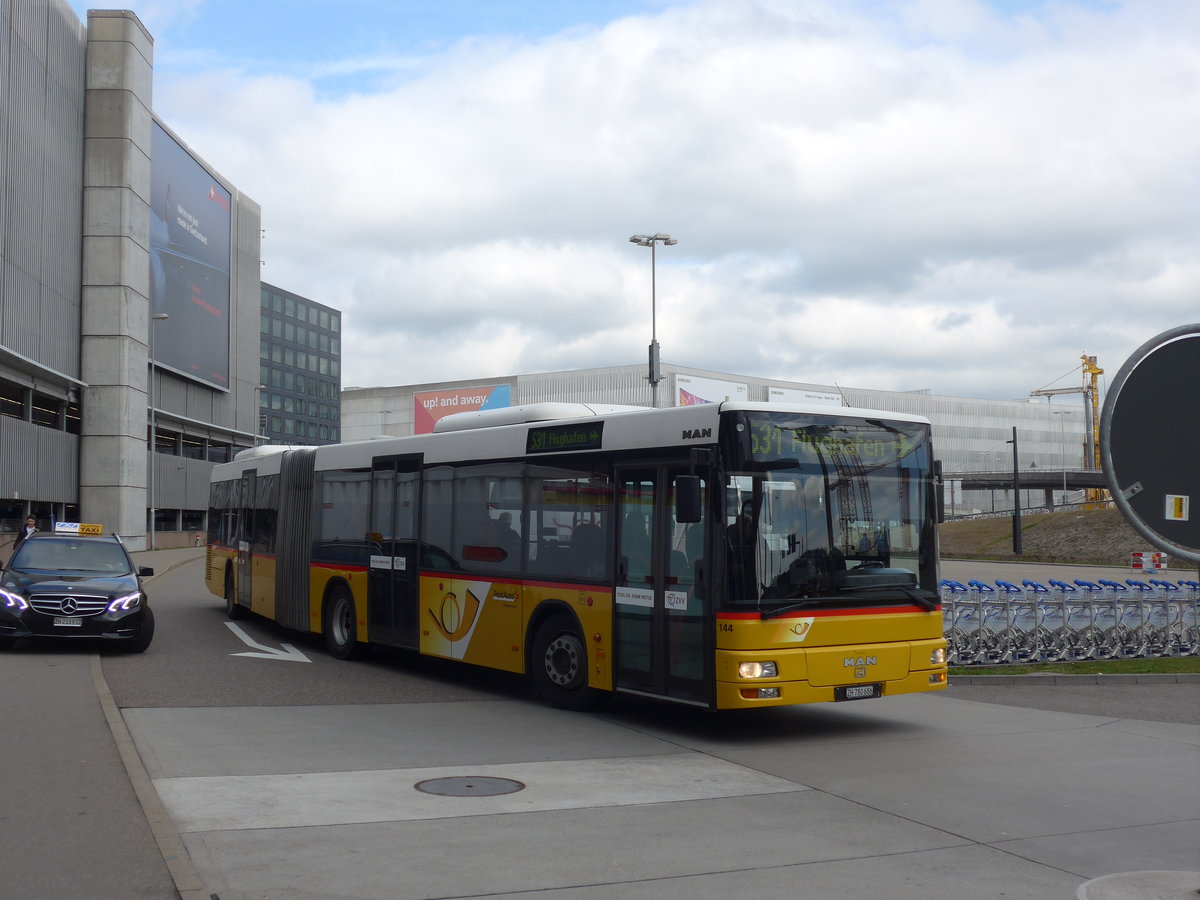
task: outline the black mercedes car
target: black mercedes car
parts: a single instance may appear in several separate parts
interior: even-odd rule
[[[0,574],[0,650],[20,638],[90,638],[130,652],[144,652],[154,636],[154,617],[140,578],[153,575],[153,568],[136,568],[122,541],[115,535],[88,536],[76,533],[37,533],[24,540]]]

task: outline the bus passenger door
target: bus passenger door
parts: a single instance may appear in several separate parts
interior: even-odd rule
[[[236,591],[239,603],[249,609],[252,605],[253,567],[252,545],[254,533],[254,514],[256,502],[255,493],[257,470],[247,470],[242,473],[239,494],[240,501],[234,545],[236,549]]]
[[[419,647],[418,626],[418,605],[420,558],[418,535],[421,457],[390,457],[375,460],[373,465],[368,588],[368,622],[370,641],[414,649]]]
[[[692,473],[686,465],[664,465],[618,468],[618,560],[615,596],[616,660],[616,683],[618,688],[704,703],[710,700],[714,644],[707,630],[706,563],[703,556],[706,543],[707,507],[701,523],[680,523],[674,517],[674,485],[676,476]]]

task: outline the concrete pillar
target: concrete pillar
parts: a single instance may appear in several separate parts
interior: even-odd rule
[[[81,518],[128,536],[131,549],[142,549],[146,535],[147,483],[150,172],[152,123],[151,100],[153,39],[133,12],[118,10],[89,10],[87,32],[84,156],[81,376],[89,386],[84,396],[82,414],[80,493]]]

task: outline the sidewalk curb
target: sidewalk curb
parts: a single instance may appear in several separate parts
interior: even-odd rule
[[[1075,675],[1053,673],[1039,674],[1003,675],[950,675],[949,684],[1006,686],[1021,685],[1112,684],[1159,684],[1174,683],[1195,684],[1200,683],[1200,673],[1090,674]]]
[[[175,884],[180,900],[210,900],[211,896],[205,887],[150,778],[143,765],[131,735],[117,706],[103,674],[100,655],[92,655],[91,665],[93,681],[103,713],[137,798],[149,825],[165,864]]]

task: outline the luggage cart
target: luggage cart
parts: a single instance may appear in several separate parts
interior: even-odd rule
[[[1141,618],[1142,628],[1140,657],[1161,657],[1167,653],[1170,645],[1169,610],[1165,594],[1156,586],[1140,580],[1129,578],[1126,583],[1137,597],[1141,608]]]
[[[1029,579],[1024,579],[1022,583],[1023,590],[1021,595],[1009,598],[1013,613],[1013,627],[1011,636],[1014,662],[1029,662],[1042,661],[1042,638],[1040,625],[1044,610],[1044,604],[1050,597],[1049,592],[1045,585]]]
[[[1096,648],[1095,655],[1097,659],[1107,659],[1118,658],[1121,644],[1120,621],[1120,610],[1117,599],[1118,595],[1127,590],[1125,586],[1111,580],[1101,579],[1095,587],[1098,593],[1091,593],[1094,617],[1094,631],[1096,638]]]
[[[1102,579],[1098,582],[1107,589],[1106,594],[1110,595],[1116,609],[1116,623],[1115,630],[1116,658],[1139,658],[1143,656],[1144,642],[1145,609],[1139,592],[1131,591],[1126,585],[1107,579]]]
[[[1057,596],[1062,610],[1061,635],[1061,645],[1062,653],[1059,658],[1066,661],[1075,661],[1093,658],[1095,652],[1094,617],[1093,607],[1090,601],[1090,589],[1080,589],[1083,585],[1078,582],[1071,584],[1054,579],[1049,579],[1049,584]]]
[[[1011,615],[1007,600],[990,585],[975,578],[967,582],[971,597],[978,604],[980,625],[979,632],[979,649],[976,655],[977,663],[1001,665],[1011,662],[1011,651],[1009,645],[1009,633],[1011,626]]]
[[[978,605],[970,600],[968,588],[959,582],[945,578],[938,586],[942,605],[944,635],[948,643],[947,654],[948,666],[961,666],[974,664],[978,649],[978,638],[979,624]]]
[[[1197,630],[1198,620],[1200,614],[1200,582],[1189,580],[1179,580],[1181,609],[1180,615],[1183,635],[1182,644],[1188,648],[1186,655],[1197,655],[1200,644],[1200,635]]]

